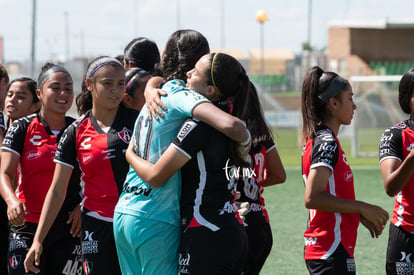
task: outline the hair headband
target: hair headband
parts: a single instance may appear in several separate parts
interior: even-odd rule
[[[126,89],[128,89],[130,87],[137,77],[147,72],[147,71],[140,69],[142,70],[138,70],[136,74],[130,79],[126,85]]]
[[[338,95],[346,86],[348,82],[347,81],[347,80],[338,75],[331,81],[331,82],[325,92],[320,95],[319,98],[326,103],[327,103],[329,99]]]
[[[95,61],[90,67],[87,73],[87,77],[89,78],[96,74],[97,71],[103,67],[107,65],[116,65],[121,67],[124,68],[122,64],[117,60],[113,58],[109,57],[105,57]],[[92,66],[93,65],[95,66]]]
[[[44,72],[39,75],[37,83],[37,87],[40,88],[42,87],[44,81],[51,75],[55,73],[60,72],[67,74],[72,81],[73,81],[71,76],[69,72],[63,67],[59,65],[52,65],[54,66],[50,68]]]
[[[217,86],[214,79],[214,65],[216,60],[216,56],[217,57],[219,53],[215,53],[212,60],[210,71],[211,78],[213,86],[214,87],[215,87],[219,95],[222,96],[222,93],[221,93],[219,88]]]

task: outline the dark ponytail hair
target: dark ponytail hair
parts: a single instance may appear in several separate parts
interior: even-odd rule
[[[272,135],[265,121],[255,86],[251,82],[248,77],[245,70],[238,60],[228,54],[220,53],[210,53],[210,66],[207,73],[207,84],[214,86],[220,95],[222,100],[227,100],[231,102],[232,106],[231,114],[247,122],[247,127],[251,133],[253,145],[258,146],[267,140],[272,139]],[[233,161],[236,165],[243,166],[249,165],[239,156],[237,148],[239,144],[231,140],[229,147],[229,151]]]
[[[305,141],[309,139],[316,134],[317,128],[328,114],[327,105],[329,98],[338,96],[340,92],[350,86],[349,82],[344,79],[334,72],[325,72],[319,66],[314,66],[309,70],[305,76],[302,87],[302,102],[301,106],[303,123],[302,136],[302,140]]]
[[[186,73],[192,69],[193,69],[196,63],[199,59],[210,51],[207,39],[200,33],[194,30],[178,30],[171,35],[167,41],[160,65],[160,70],[163,77],[166,81],[174,79],[180,79],[185,81],[187,77]]]
[[[139,67],[143,69],[151,74],[153,74],[156,68],[160,61],[160,55],[159,50],[155,42],[147,38],[143,37],[139,37],[134,39],[128,43],[124,50],[124,58],[125,62],[129,62],[133,63],[135,67]]]
[[[402,111],[407,114],[411,114],[410,102],[413,95],[414,89],[414,69],[411,69],[403,75],[400,81],[399,86],[399,93],[398,98],[400,106]]]
[[[115,58],[107,56],[99,56],[91,61],[88,65],[83,79],[81,88],[81,92],[76,98],[76,103],[79,116],[85,114],[88,110],[92,108],[93,105],[91,92],[87,89],[86,82],[87,78],[94,80],[95,75],[103,66],[109,65],[116,66],[125,70],[123,66],[120,61]]]

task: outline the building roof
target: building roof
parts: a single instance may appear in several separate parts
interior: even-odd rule
[[[217,52],[224,53],[230,55],[235,58],[239,60],[249,59],[248,58],[248,56],[246,52],[238,49],[224,48],[216,48],[209,51],[212,53]]]
[[[404,28],[409,29],[414,28],[414,19],[413,19],[390,20],[386,18],[385,19],[373,20],[334,20],[328,23],[329,27],[355,28],[374,29],[400,29]]]
[[[272,49],[266,48],[263,51],[264,57],[267,59],[274,59],[287,60],[291,60],[295,58],[295,55],[291,51],[287,49],[276,48]],[[258,58],[258,60],[261,56],[261,49],[250,49],[249,51],[249,55],[253,58]]]

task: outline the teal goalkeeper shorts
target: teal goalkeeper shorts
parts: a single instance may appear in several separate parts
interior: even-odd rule
[[[174,225],[153,220],[146,219],[142,219],[136,216],[125,214],[115,212],[113,221],[115,242],[121,269],[123,275],[168,274],[177,274],[178,266],[178,248],[180,240],[180,228]]]

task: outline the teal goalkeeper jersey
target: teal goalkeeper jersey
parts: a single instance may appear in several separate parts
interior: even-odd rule
[[[149,114],[145,105],[142,109],[136,121],[133,134],[135,139],[134,148],[137,155],[153,163],[155,163],[175,138],[179,129],[186,119],[192,116],[192,111],[198,104],[209,101],[203,96],[186,88],[184,82],[179,80],[172,80],[163,85],[162,89],[167,92],[167,96],[162,97],[162,101],[166,106],[168,110],[164,114],[164,118],[157,120],[149,120]],[[130,166],[120,197],[114,212],[137,216],[143,218],[160,221],[180,226],[180,207],[181,179],[179,170],[169,180],[160,187],[154,188],[142,180],[137,174],[134,169]]]

